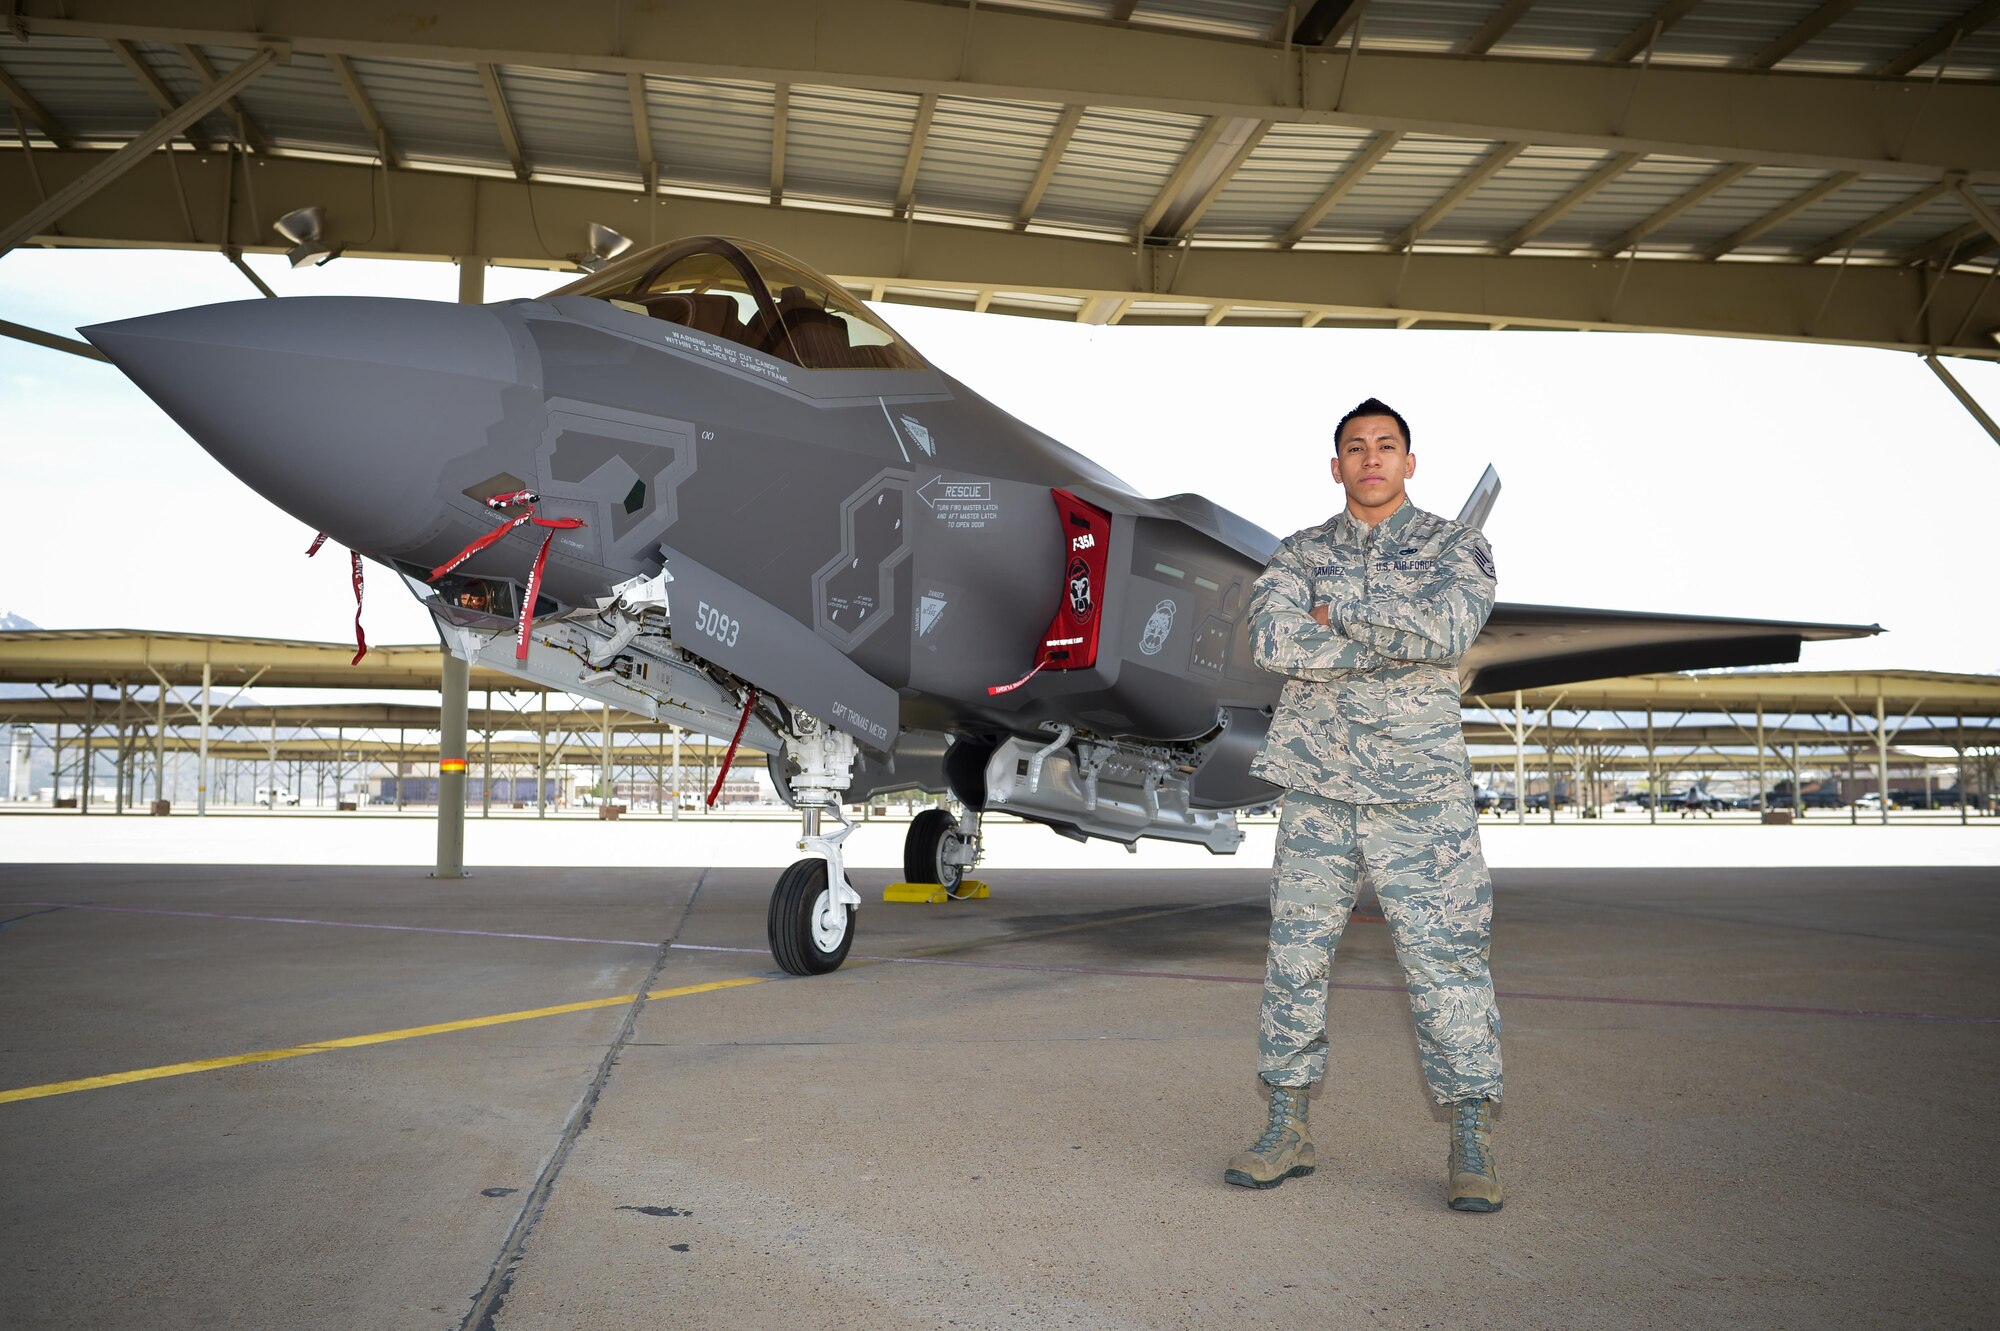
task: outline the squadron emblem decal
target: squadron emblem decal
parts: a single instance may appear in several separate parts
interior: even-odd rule
[[[1066,575],[1067,591],[1071,613],[1079,620],[1088,618],[1092,610],[1093,600],[1090,570],[1085,560],[1079,556],[1072,556]]]
[[[1163,648],[1171,632],[1177,610],[1177,603],[1171,599],[1163,599],[1156,606],[1145,625],[1139,646],[1142,653],[1150,656],[1158,654]]]

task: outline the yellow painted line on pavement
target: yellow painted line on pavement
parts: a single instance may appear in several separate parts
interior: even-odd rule
[[[580,1002],[326,1040],[292,1047],[151,1067],[62,1082],[0,1090],[0,1104],[61,1095],[144,1081],[173,1077],[243,1065],[284,1060],[333,1051],[494,1026],[634,1003],[638,995],[623,995]],[[647,1002],[763,983],[771,976],[751,976],[662,990],[647,995]]]

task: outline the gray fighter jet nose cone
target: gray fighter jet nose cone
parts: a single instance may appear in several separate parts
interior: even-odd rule
[[[256,300],[199,307],[93,326],[84,334],[229,471],[291,515],[348,546],[386,559],[415,544],[435,525],[440,513],[439,475],[449,460],[484,445],[487,428],[504,416],[504,395],[520,384],[524,371],[503,321],[493,308],[401,299],[324,297]]]

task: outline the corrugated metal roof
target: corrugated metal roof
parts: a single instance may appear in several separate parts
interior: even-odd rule
[[[1368,131],[1312,125],[1281,124],[1273,126],[1197,226],[1198,234],[1222,237],[1269,239],[1283,234],[1321,195],[1341,169],[1375,137]]]
[[[785,190],[808,197],[892,205],[904,166],[920,100],[917,95],[869,90],[799,85],[791,88],[786,146]]]
[[[300,53],[287,63],[266,71],[237,98],[270,141],[294,149],[372,155],[377,151],[326,58]],[[211,47],[203,49],[219,76],[224,76],[251,53],[247,49]]]
[[[1034,216],[1036,228],[1070,234],[1129,237],[1204,128],[1202,115],[1094,105],[1085,108]],[[939,96],[914,181],[913,207],[926,218],[1010,224],[1018,215],[1065,108],[1046,102]],[[921,99],[914,93],[802,84],[788,90],[781,184],[787,197],[883,210],[895,204]],[[766,82],[644,76],[644,112],[663,186],[763,195],[771,186],[776,87]],[[549,175],[630,185],[643,177],[625,75],[521,64],[496,71],[528,168]],[[508,171],[511,166],[479,73],[471,64],[356,56],[351,67],[403,159],[436,170]],[[1269,244],[1288,233],[1374,133],[1315,124],[1274,124],[1193,227],[1193,244]],[[0,36],[0,65],[78,141],[117,144],[151,127],[160,112],[142,85],[103,41],[38,35],[25,44]],[[1410,134],[1316,224],[1306,244],[1375,247],[1391,243],[1503,146],[1491,139]],[[1531,144],[1429,227],[1418,245],[1495,249],[1610,160],[1607,151]],[[327,58],[305,52],[269,70],[238,97],[268,149],[374,157],[375,147]],[[1601,250],[1726,167],[1720,161],[1650,156],[1604,185],[1529,240],[1535,250]],[[1783,71],[1872,71],[1965,18],[1971,0],[1865,0],[1778,65]],[[1660,0],[1539,0],[1496,44],[1494,56],[1601,60],[1659,13]],[[1819,9],[1819,0],[1705,0],[1660,35],[1653,59],[1665,63],[1740,64]],[[1642,242],[1647,252],[1699,254],[1824,182],[1824,170],[1763,165],[1684,212]],[[1923,181],[1867,176],[1747,240],[1736,252],[1744,258],[1800,256],[1918,192]],[[1459,51],[1494,15],[1501,0],[1373,0],[1359,24],[1363,50]],[[1253,41],[1283,36],[1289,8],[1282,0],[1140,0],[1130,22]],[[1963,203],[1947,195],[1857,241],[1853,259],[1897,258],[1967,224]],[[1950,52],[1947,76],[2000,79],[2000,21],[1962,38]],[[196,96],[205,83],[173,45],[135,42],[136,54],[176,99]],[[1114,0],[989,0],[989,4],[1108,23]],[[198,144],[233,139],[231,117],[218,110],[193,131]],[[219,45],[200,52],[222,76],[250,53]],[[1197,171],[1167,219],[1170,227],[1207,182]],[[1905,84],[1914,109],[1935,63],[1915,68]]]
[[[1355,243],[1385,243],[1420,218],[1423,212],[1497,148],[1491,141],[1410,134],[1395,146],[1354,189],[1350,190],[1308,236],[1310,240]]]
[[[506,170],[510,167],[494,118],[475,69],[467,65],[356,57],[351,64],[399,152],[409,160]]]
[[[1563,218],[1549,226],[1533,243],[1537,248],[1572,248],[1596,251],[1607,247],[1636,225],[1649,218],[1713,176],[1719,168],[1714,162],[1661,156],[1644,159],[1578,205]],[[1650,237],[1645,248],[1658,248]]]
[[[130,73],[101,42],[66,38],[38,38],[31,44],[21,45],[0,41],[0,65],[76,139],[87,141],[124,141],[146,130],[158,116],[156,107]]]
[[[1611,155],[1594,150],[1562,147],[1531,147],[1520,153],[1424,235],[1433,244],[1478,245],[1511,235],[1572,189]]]
[[[1130,233],[1144,216],[1203,127],[1202,117],[1122,108],[1094,108],[1083,116],[1044,199],[1040,214],[1048,219]]]
[[[1970,7],[1966,0],[1871,0],[1864,2],[1779,67],[1847,73],[1870,72],[1962,18]],[[2000,37],[1990,28],[1961,40],[1952,55],[1950,69],[1959,76],[2000,77]],[[1916,76],[1933,72],[1938,64],[1934,59],[1912,71]]]
[[[637,142],[626,81],[613,75],[584,71],[525,68],[506,65],[496,72],[527,159],[540,168],[572,175],[631,181],[638,175]]]
[[[1492,49],[1495,54],[1577,58],[1601,58],[1655,16],[1660,0],[1542,0],[1531,7]]]
[[[926,142],[915,190],[915,204],[928,211],[946,211],[993,217],[1010,217],[1026,195],[1063,109],[1053,104],[943,97],[938,102]]]
[[[764,191],[769,187],[776,89],[772,85],[739,81],[703,80],[646,76],[645,91],[655,155],[663,179],[698,186]]]

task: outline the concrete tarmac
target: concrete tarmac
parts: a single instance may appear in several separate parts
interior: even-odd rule
[[[1333,1075],[1314,1112],[1320,1172],[1264,1194],[1224,1186],[1221,1163],[1262,1128],[1253,1079],[1267,874],[1254,866],[1148,872],[991,869],[992,900],[936,906],[883,905],[884,873],[856,873],[866,904],[853,960],[832,977],[782,978],[764,950],[767,869],[493,869],[454,883],[406,869],[7,865],[0,889],[0,1322],[10,1327],[1040,1327],[1387,1327],[1988,1326],[1999,1289],[2000,873],[1992,869],[1500,870],[1495,944],[1509,1091],[1496,1139],[1509,1199],[1497,1216],[1461,1216],[1443,1207],[1444,1124],[1423,1091],[1400,977],[1384,925],[1357,918],[1335,968]],[[76,1088],[77,1081],[163,1067],[171,1074]]]

